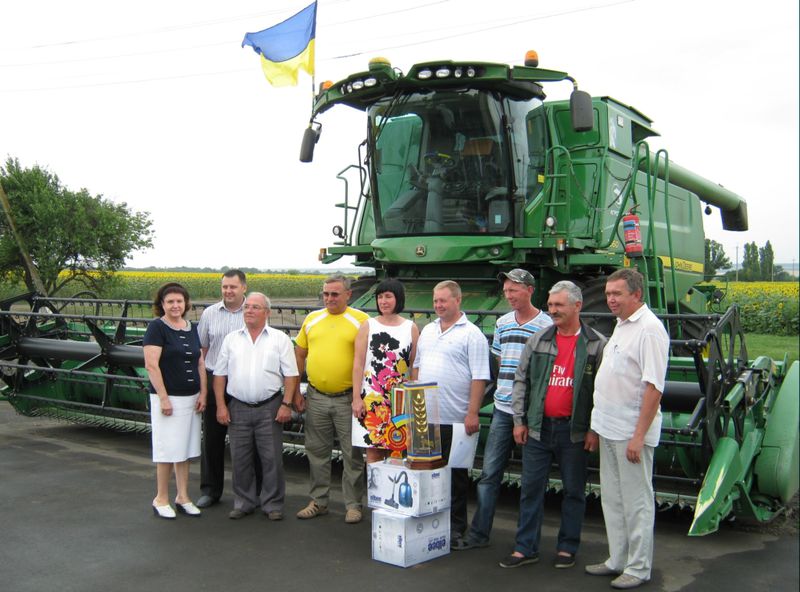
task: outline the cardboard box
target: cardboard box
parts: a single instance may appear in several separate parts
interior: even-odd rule
[[[391,461],[367,464],[367,486],[368,506],[374,509],[385,510],[409,516],[422,516],[435,513],[450,508],[451,479],[449,466],[431,470],[413,470],[402,464],[395,464]]]
[[[421,517],[405,516],[387,510],[374,510],[372,514],[372,559],[402,567],[407,567],[449,554],[450,550],[450,517],[449,510]]]

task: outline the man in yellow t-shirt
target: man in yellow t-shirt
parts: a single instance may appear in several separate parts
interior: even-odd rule
[[[366,313],[346,306],[351,295],[350,278],[337,274],[325,279],[322,292],[325,308],[311,313],[307,316],[296,339],[295,355],[300,374],[304,369],[308,377],[308,386],[305,400],[297,388],[294,400],[296,408],[301,411],[305,408],[305,446],[310,468],[310,503],[296,514],[299,519],[309,519],[327,513],[331,478],[331,456],[335,437],[339,439],[343,463],[342,489],[346,508],[345,522],[353,524],[362,520],[362,503],[365,491],[364,474],[364,461],[361,449],[351,445],[352,409],[352,372],[354,353],[354,343],[360,324],[369,317]]]

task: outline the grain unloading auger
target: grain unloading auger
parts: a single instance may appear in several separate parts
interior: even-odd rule
[[[689,352],[688,356],[672,357],[662,406],[664,415],[662,442],[656,453],[655,484],[659,506],[695,506],[695,518],[689,533],[693,535],[712,533],[729,514],[765,523],[779,514],[798,489],[798,363],[786,373],[785,363],[761,357],[749,363],[736,308],[732,308],[723,315],[666,315],[671,328],[685,322],[711,327],[703,339],[673,339],[673,349]],[[44,298],[29,295],[0,302],[0,370],[4,386],[2,391],[16,410],[25,415],[40,415],[123,430],[149,431],[149,413],[141,341],[149,310],[148,302]],[[292,333],[298,329],[307,307],[273,305],[279,313],[272,326]],[[285,451],[302,452],[303,435],[301,419],[296,417],[285,433]],[[473,310],[470,316],[492,323],[499,313],[495,310]],[[421,325],[430,317],[430,310],[410,309]],[[511,464],[508,480],[518,479],[519,464]],[[589,490],[598,490],[595,477]]]

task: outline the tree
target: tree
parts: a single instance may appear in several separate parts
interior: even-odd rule
[[[63,187],[56,175],[41,167],[23,168],[17,159],[9,158],[0,170],[0,181],[8,197],[12,216],[19,236],[24,237],[24,244],[48,294],[54,294],[69,284],[79,284],[83,287],[98,290],[109,279],[112,272],[121,268],[129,255],[133,252],[151,247],[153,236],[152,223],[147,212],[134,212],[124,203],[114,203],[99,196],[91,196],[85,188],[75,192]],[[26,266],[18,243],[9,227],[7,218],[4,214],[0,219],[0,278],[8,280],[22,280],[30,291],[36,289]]]
[[[772,281],[774,272],[774,253],[770,241],[768,240],[765,245],[765,246],[759,249],[760,279],[766,281]]]
[[[744,252],[741,270],[740,279],[743,281],[758,281],[761,277],[761,271],[759,257],[759,251],[755,242],[754,242],[744,244]]]
[[[716,275],[719,270],[723,270],[731,267],[731,262],[725,253],[722,244],[710,239],[705,239],[705,251],[704,274],[705,281],[710,281]]]

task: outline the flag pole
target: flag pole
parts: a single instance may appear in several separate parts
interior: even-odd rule
[[[312,70],[311,81],[311,102],[312,120],[313,118],[313,110],[315,102],[316,82],[316,65],[317,43],[317,36],[315,33],[314,38],[314,58]],[[320,1],[316,0],[315,21],[315,32],[316,30],[316,23],[318,15]],[[311,120],[309,123],[309,128],[311,125]]]

